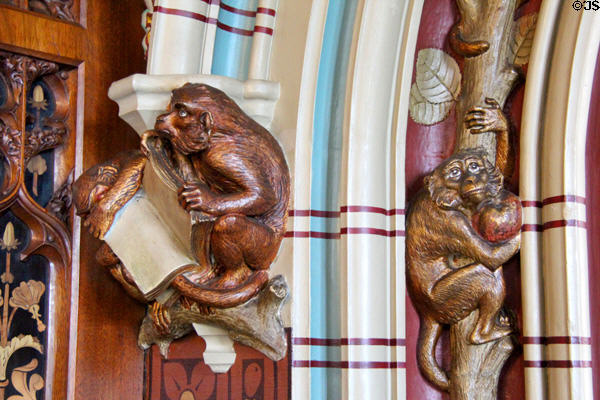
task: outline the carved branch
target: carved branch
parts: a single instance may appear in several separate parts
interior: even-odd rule
[[[507,98],[517,81],[518,73],[515,68],[509,60],[509,51],[513,30],[513,19],[518,0],[493,0],[487,1],[457,0],[458,7],[461,19],[453,29],[458,34],[451,36],[451,43],[456,52],[464,56],[462,95],[456,106],[457,130],[457,150],[476,147],[483,147],[488,151],[490,161],[495,161],[496,138],[493,133],[471,134],[463,122],[467,112],[475,106],[484,106],[486,97],[495,99],[502,109]],[[480,54],[471,56],[459,45],[481,42],[487,43],[487,49]]]
[[[138,343],[143,349],[147,349],[153,344],[157,344],[163,356],[167,356],[170,343],[176,339],[182,337],[191,332],[193,323],[207,323],[216,325],[227,330],[231,339],[257,349],[273,360],[281,360],[287,352],[287,342],[280,315],[281,309],[288,297],[288,287],[283,276],[279,275],[270,280],[266,287],[254,298],[239,306],[225,309],[211,308],[207,312],[198,308],[196,303],[190,308],[183,307],[181,300],[167,311],[171,321],[168,334],[160,334],[156,329],[149,314],[146,316],[140,329]]]
[[[474,311],[470,316],[452,326],[450,330],[450,337],[452,349],[452,364],[450,372],[450,400],[497,400],[497,389],[500,373],[513,348],[512,338],[508,336],[496,341],[480,345],[471,344],[468,336],[473,329],[477,320],[478,311]]]

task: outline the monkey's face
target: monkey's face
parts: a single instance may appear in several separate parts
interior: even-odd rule
[[[179,98],[174,96],[169,106],[169,112],[158,117],[155,124],[155,129],[161,137],[171,142],[176,149],[181,153],[186,155],[202,151],[208,147],[213,123],[211,114],[200,106],[184,98]]]
[[[456,209],[462,206],[473,210],[480,203],[485,199],[497,196],[502,186],[503,177],[499,171],[485,159],[485,153],[478,149],[468,149],[455,154],[443,163],[430,175],[426,178],[425,182],[431,196],[438,206],[445,208]]]
[[[444,167],[443,172],[443,176],[447,187],[457,191],[464,202],[472,205],[476,205],[486,198],[486,190],[488,183],[488,175],[484,160],[476,156],[467,157],[453,160]]]

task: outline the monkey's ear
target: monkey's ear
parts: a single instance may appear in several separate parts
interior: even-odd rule
[[[446,187],[440,176],[434,171],[433,173],[425,178],[425,184],[429,192],[431,199],[435,202],[438,207],[446,209],[457,209],[462,203],[460,196],[456,190]]]
[[[488,181],[486,189],[488,197],[496,197],[499,193],[503,186],[504,181],[504,177],[501,171],[495,166],[487,160],[487,158],[483,157],[484,162],[485,166],[488,172]]]
[[[212,131],[214,123],[213,118],[211,113],[207,111],[206,111],[201,114],[199,119],[204,128],[204,131],[210,136],[212,133]]]

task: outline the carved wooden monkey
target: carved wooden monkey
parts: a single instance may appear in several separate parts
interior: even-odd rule
[[[511,327],[498,322],[498,313],[506,296],[501,266],[518,251],[520,244],[520,234],[517,228],[509,240],[494,242],[484,239],[472,225],[472,219],[488,207],[497,207],[498,213],[488,218],[486,224],[501,222],[520,227],[520,204],[515,214],[514,196],[502,188],[503,178],[498,169],[486,161],[483,150],[469,149],[454,154],[425,178],[425,188],[418,193],[407,214],[407,232],[406,247],[408,288],[412,299],[422,318],[419,340],[418,357],[419,366],[428,380],[443,390],[448,390],[448,379],[435,360],[435,347],[440,334],[442,324],[453,324],[463,319],[475,310],[479,311],[478,321],[470,336],[471,343],[478,344],[488,342],[510,334]],[[460,266],[455,265],[454,258],[465,260]]]
[[[222,91],[203,84],[188,84],[174,90],[168,112],[157,118],[154,132],[144,137],[142,147],[147,144],[149,137],[156,135],[172,146],[172,157],[185,181],[179,189],[179,203],[188,211],[197,211],[212,217],[214,221],[198,223],[194,234],[193,245],[200,260],[203,249],[209,249],[210,256],[205,258],[210,265],[200,265],[198,271],[179,275],[171,285],[188,298],[213,307],[231,307],[242,303],[255,295],[268,281],[268,269],[277,254],[285,229],[289,199],[289,171],[281,148],[272,135],[259,124],[249,117]]]

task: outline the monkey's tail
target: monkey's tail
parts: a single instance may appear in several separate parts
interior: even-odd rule
[[[427,380],[441,390],[448,391],[449,387],[449,382],[446,374],[437,363],[435,355],[436,345],[440,336],[442,329],[441,325],[432,319],[423,318],[420,327],[417,356],[418,362],[421,371]]]
[[[237,306],[247,301],[256,295],[265,286],[268,281],[268,273],[263,270],[259,270],[252,273],[244,282],[237,286],[232,288],[215,288],[211,287],[207,284],[198,284],[191,281],[183,274],[176,277],[172,283],[172,286],[185,296],[203,304],[218,308],[228,308]]]

